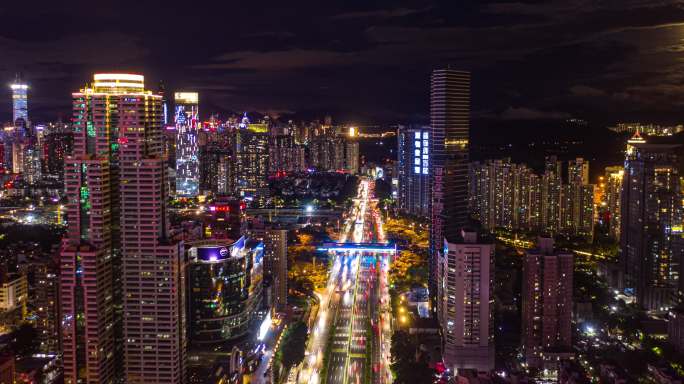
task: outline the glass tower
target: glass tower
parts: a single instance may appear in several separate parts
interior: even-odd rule
[[[174,96],[175,102],[176,148],[176,194],[180,196],[189,197],[197,196],[199,189],[199,181],[200,177],[199,170],[198,145],[198,93],[192,92],[176,92]]]

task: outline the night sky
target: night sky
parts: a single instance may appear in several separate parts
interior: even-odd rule
[[[428,121],[430,70],[448,65],[473,71],[473,116],[476,120],[561,119],[576,117],[603,124],[636,119],[664,123],[684,122],[684,5],[682,1],[580,0],[524,2],[484,1],[312,1],[191,1],[179,2],[75,1],[1,1],[0,6],[0,79],[8,84],[20,70],[31,84],[29,113],[33,121],[48,121],[70,115],[70,93],[91,79],[94,71],[133,71],[145,74],[148,87],[155,89],[162,79],[169,91],[183,89],[200,91],[201,114],[249,111],[309,118],[331,114],[336,121],[381,124]],[[0,121],[11,120],[9,89],[2,87]]]

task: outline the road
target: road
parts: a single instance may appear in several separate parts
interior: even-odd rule
[[[307,347],[306,357],[299,379],[300,383],[317,384],[321,381],[331,384],[387,383],[391,382],[388,369],[390,324],[388,307],[387,274],[389,260],[382,253],[351,251],[346,251],[335,254],[327,287],[321,296],[321,304],[316,323]],[[351,208],[339,241],[356,243],[369,242],[384,242],[381,217],[378,212],[377,202],[372,199],[373,183],[363,179],[359,187],[358,195]]]

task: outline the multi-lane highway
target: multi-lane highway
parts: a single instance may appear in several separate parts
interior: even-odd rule
[[[324,381],[331,384],[384,383],[392,382],[388,371],[390,323],[388,310],[387,283],[388,255],[378,252],[350,250],[335,253],[328,285],[321,297],[317,320],[307,347],[307,355],[298,382],[314,384]],[[372,199],[373,183],[363,179],[340,238],[340,242],[358,243],[385,242],[381,218],[378,212],[376,202]]]

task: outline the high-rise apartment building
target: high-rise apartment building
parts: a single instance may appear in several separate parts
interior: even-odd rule
[[[123,139],[120,148],[121,246],[123,258],[124,328],[125,375],[127,383],[181,383],[185,381],[186,326],[185,321],[185,272],[183,243],[175,240],[169,234],[168,200],[169,196],[166,160],[163,154],[162,121],[162,100],[160,95],[150,94],[146,97],[124,98],[121,108],[132,107],[138,110],[120,119],[120,139]]]
[[[144,76],[127,74],[95,74],[93,84],[73,94],[74,148],[65,165],[65,186],[67,197],[68,230],[63,242],[60,263],[61,329],[65,383],[111,383],[120,380],[130,383],[183,383],[185,347],[185,313],[182,309],[185,282],[183,277],[182,244],[171,240],[168,231],[166,165],[162,152],[161,97],[144,89]],[[124,353],[125,370],[121,370],[120,358],[121,348]]]
[[[589,183],[589,162],[581,157],[568,162],[568,179],[567,186],[563,186],[562,193],[561,217],[562,215],[561,230],[570,233],[591,236],[593,232],[594,214],[594,186]]]
[[[624,166],[614,166],[612,167],[606,167],[604,177],[604,191],[602,201],[603,208],[605,212],[609,230],[609,234],[616,240],[620,240],[621,206],[621,199],[622,185],[624,174]]]
[[[42,148],[44,161],[44,170],[47,175],[62,180],[64,175],[64,166],[66,155],[72,152],[73,140],[74,137],[72,132],[50,132],[45,135],[45,138]]]
[[[405,213],[421,217],[429,217],[430,185],[430,147],[429,143],[430,127],[424,126],[399,126],[398,133],[398,181],[399,185],[398,196],[398,208]],[[429,145],[422,145],[425,141]]]
[[[527,363],[532,367],[541,368],[567,353],[572,352],[571,335],[573,284],[573,253],[564,253],[554,252],[553,238],[540,238],[538,248],[527,252],[523,262],[522,315],[522,345]]]
[[[499,160],[489,160],[483,163],[477,162],[471,162],[469,187],[470,191],[470,210],[473,217],[479,221],[484,228],[490,230],[498,227],[510,229],[516,229],[537,230],[539,226],[540,192],[540,178],[529,168],[523,164],[516,164],[511,162],[510,158]]]
[[[682,148],[678,145],[646,143],[642,138],[638,137],[630,140],[626,155],[621,195],[620,259],[624,269],[625,289],[635,295],[638,304],[647,309],[656,310],[670,307],[675,301],[675,297],[681,277],[681,266],[684,250],[682,224],[684,220],[683,194],[678,166]]]
[[[439,262],[439,299],[443,302],[439,305],[440,311],[439,315],[443,336],[443,360],[448,369],[474,369],[487,372],[494,368],[494,346],[493,323],[494,291],[494,243],[487,239],[479,238],[477,233],[463,230],[462,240],[457,242],[444,241],[444,255]]]
[[[180,196],[193,197],[199,193],[199,180],[200,176],[199,165],[198,136],[198,93],[194,92],[176,92],[174,96],[175,100],[175,107],[176,149],[176,194]]]
[[[552,233],[557,233],[561,227],[562,216],[561,209],[562,205],[561,201],[562,197],[562,163],[557,160],[556,156],[550,156],[545,159],[545,165],[541,183],[541,222],[542,230]]]
[[[35,325],[38,339],[40,344],[38,348],[41,353],[50,354],[58,354],[60,351],[59,338],[60,325],[58,316],[59,312],[59,285],[57,265],[53,259],[49,258],[37,264],[33,273],[34,285],[34,296],[32,300],[36,318]]]
[[[422,140],[421,146],[428,145],[432,157],[429,161],[429,171],[431,180],[430,221],[430,235],[429,290],[433,296],[437,291],[436,263],[443,251],[444,238],[451,241],[459,236],[459,231],[468,223],[468,181],[470,102],[470,72],[447,69],[434,70],[431,77],[430,109],[431,121],[431,130],[428,140]]]

